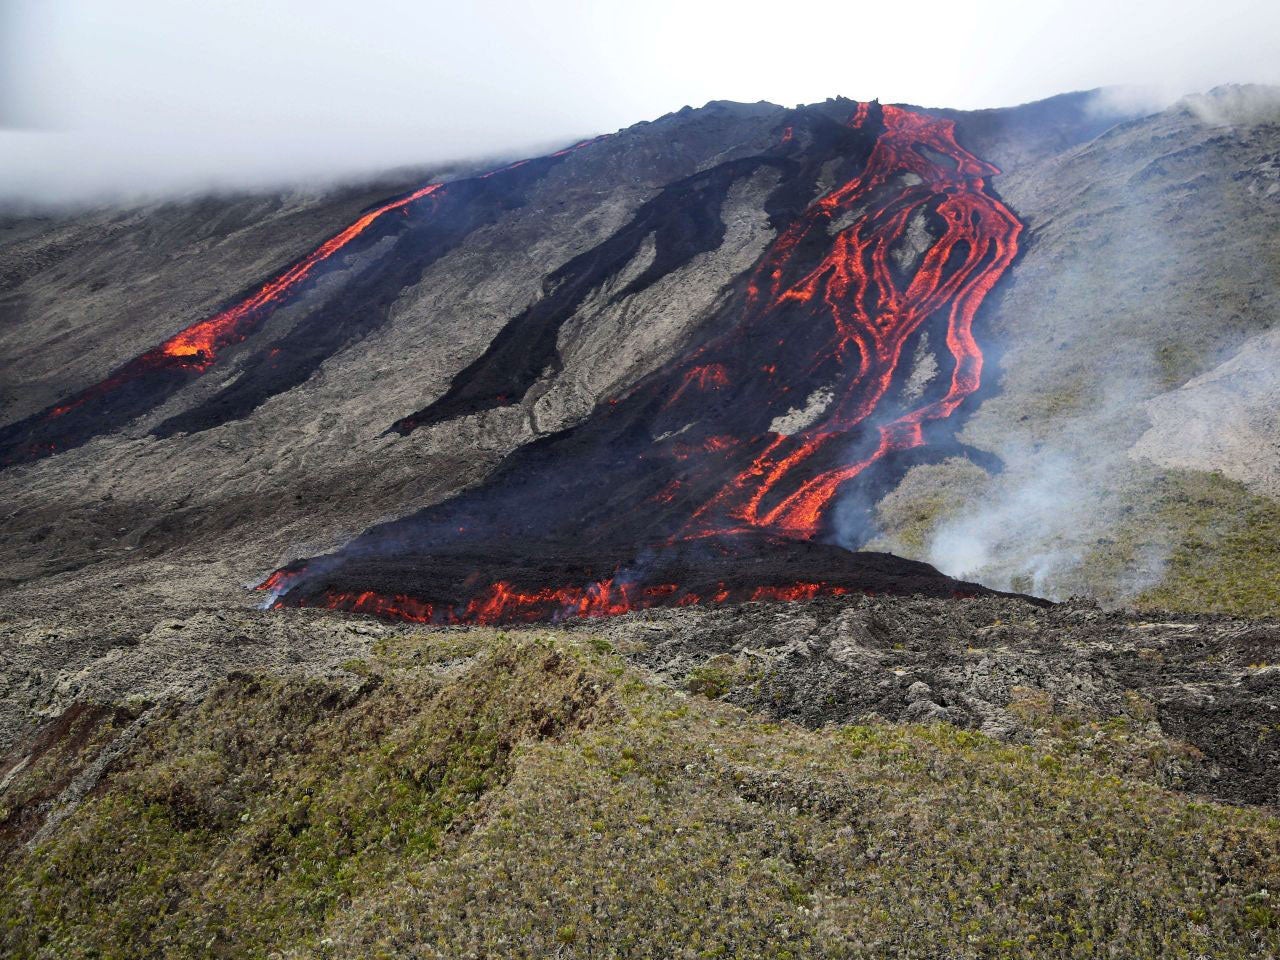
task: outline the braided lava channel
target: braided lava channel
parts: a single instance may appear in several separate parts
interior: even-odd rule
[[[777,236],[683,355],[597,409],[580,424],[517,449],[484,483],[407,517],[371,529],[334,554],[288,565],[262,583],[276,606],[319,606],[429,623],[502,623],[611,615],[647,607],[836,595],[853,591],[951,595],[986,591],[948,579],[925,564],[839,546],[857,538],[841,528],[841,501],[854,491],[870,502],[931,448],[940,456],[955,451],[956,412],[981,385],[983,355],[972,330],[979,310],[1017,255],[1021,223],[987,187],[986,178],[1000,172],[958,145],[952,121],[898,107],[861,102],[843,125],[813,110],[796,111],[771,155],[708,175],[749,176],[765,165],[777,171],[781,183],[771,199]],[[924,389],[908,385],[909,358],[932,348],[939,372]],[[723,191],[684,192],[681,215],[700,197],[699,223],[717,223]],[[821,170],[847,170],[845,178],[814,201],[785,202],[785,196],[815,195]],[[584,289],[610,278],[561,267],[560,285]],[[483,361],[459,375],[451,391],[465,394],[469,379],[487,376]],[[521,323],[550,322],[521,315],[503,333],[518,342]],[[595,269],[608,258],[586,256],[581,270]],[[663,214],[650,209],[643,230]]]

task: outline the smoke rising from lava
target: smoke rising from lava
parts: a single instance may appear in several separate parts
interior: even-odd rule
[[[1268,299],[1231,279],[1241,276],[1229,250],[1207,249],[1194,232],[1172,228],[1143,186],[1152,168],[1139,153],[1133,167],[1117,167],[1116,192],[1100,236],[1078,230],[1069,235],[1076,244],[1108,243],[1124,250],[1121,256],[1062,257],[1055,261],[1053,283],[1064,300],[1075,306],[1065,327],[1044,328],[1040,343],[1025,337],[1003,357],[1001,379],[1034,368],[1056,378],[1055,366],[1071,371],[1041,389],[1020,380],[1018,397],[1036,406],[1026,412],[994,401],[990,418],[979,411],[961,438],[995,454],[1003,465],[984,482],[970,485],[957,510],[948,514],[930,531],[922,556],[950,575],[972,578],[994,588],[1026,590],[1054,599],[1097,590],[1094,567],[1124,535],[1130,511],[1146,507],[1161,471],[1152,462],[1197,466],[1195,459],[1160,445],[1183,446],[1172,433],[1140,443],[1151,424],[1142,407],[1172,395],[1188,375],[1216,368],[1246,344],[1225,330],[1198,342],[1176,319],[1187,316],[1189,291],[1159,279],[1172,264],[1196,263],[1203,271],[1188,286],[1215,283],[1241,299],[1231,303],[1264,305]],[[1188,113],[1211,129],[1205,139],[1248,137],[1247,124],[1280,118],[1280,92],[1273,88],[1229,87],[1176,102],[1172,115]],[[1136,595],[1160,582],[1179,534],[1172,522],[1124,548],[1135,551],[1109,579],[1116,600]],[[1242,418],[1240,389],[1196,392],[1194,406],[1181,408],[1180,433],[1205,428],[1216,436],[1230,433]],[[1188,151],[1187,170],[1167,176],[1173,181],[1195,176],[1196,197],[1227,188],[1209,178],[1199,154]],[[1253,365],[1249,387],[1256,398],[1280,395],[1280,372],[1271,371],[1272,386],[1260,381],[1266,366]],[[1186,221],[1238,201],[1215,195],[1211,203],[1170,208]],[[1203,307],[1212,317],[1245,323],[1232,313],[1266,308],[1208,302]],[[1106,291],[1132,291],[1118,324]],[[1170,372],[1167,351],[1171,346],[1187,372],[1179,376]],[[1053,361],[1054,338],[1071,352]],[[1264,330],[1273,320],[1262,315],[1249,321]],[[1157,147],[1155,163],[1171,163]],[[1238,181],[1247,171],[1223,174]],[[1104,341],[1105,351],[1089,346]]]

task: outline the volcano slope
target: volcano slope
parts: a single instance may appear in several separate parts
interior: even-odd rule
[[[723,231],[715,209],[735,181],[778,169],[783,175],[764,205],[783,226],[738,291],[731,286],[682,355],[596,408],[584,421],[514,453],[484,484],[412,517],[381,527],[315,564],[293,565],[272,576],[267,586],[285,593],[280,603],[317,603],[423,620],[490,622],[624,611],[634,606],[791,597],[852,590],[937,593],[949,589],[927,571],[887,557],[867,557],[812,542],[833,532],[832,501],[851,480],[875,485],[871,473],[895,454],[926,446],[926,429],[946,420],[979,387],[982,357],[971,332],[975,313],[1016,255],[1019,221],[983,187],[994,170],[954,143],[953,123],[896,107],[859,103],[845,125],[820,124],[807,158],[789,166],[770,157],[732,163],[666,190],[618,234],[550,276],[546,297],[514,319],[436,402],[392,426],[401,435],[469,413],[518,404],[556,361],[555,335],[590,290],[609,284],[614,301],[655,281]],[[952,373],[934,396],[904,396],[898,369],[905,349],[931,334],[946,346]],[[807,197],[824,164],[852,165],[852,175],[816,202],[788,211],[797,194]],[[651,233],[655,244],[652,260],[632,278],[621,275]],[[785,151],[797,143],[794,126],[787,126],[781,144]]]
[[[1263,489],[1224,486],[1205,461],[1167,463],[1143,406],[1227,357],[1267,325],[1272,131],[1267,113],[1180,105],[1149,117],[1109,110],[1097,93],[977,114],[834,101],[798,109],[713,102],[534,159],[391,179],[309,195],[221,197],[117,211],[14,217],[2,223],[3,693],[0,730],[7,953],[30,955],[377,952],[667,955],[670,935],[712,954],[1096,954],[1099,943],[1136,956],[1274,953],[1277,826],[1266,809],[1276,801],[1274,622],[1101,611],[995,595],[916,560],[941,558],[949,524],[986,552],[987,586],[1039,585],[1024,578],[1048,538],[1093,558],[1098,591],[1121,597],[1143,561],[1169,561],[1162,598],[1195,607],[1223,596],[1217,577],[1168,551],[1225,556],[1227,581],[1263,580],[1273,559],[1258,543],[1221,530],[1243,495],[1265,520]],[[631,857],[648,825],[670,823],[670,853],[642,883],[610,884],[595,856]],[[1013,497],[1055,452],[1063,474],[1118,494],[1091,512],[1089,500]],[[778,865],[652,914],[620,892],[692,889],[740,863]],[[1070,504],[1060,525],[1019,525],[983,509],[993,498]],[[1106,393],[1149,341],[1167,362],[1159,390]],[[1176,236],[1153,274],[1149,222],[1195,221],[1195,235]],[[941,910],[934,894],[959,886],[946,864],[970,863],[965,897]],[[514,646],[477,625],[558,621],[562,628],[519,627]],[[545,842],[569,877],[503,831]],[[857,939],[915,902],[888,940]],[[1031,929],[1008,903],[1034,903],[1047,924]],[[1210,271],[1239,299],[1198,294]],[[928,798],[950,797],[941,822],[919,815]],[[1160,322],[1130,307],[1166,293]],[[578,882],[592,884],[592,916],[581,915]],[[1265,612],[1265,589],[1231,609]],[[723,914],[732,930],[713,932],[697,918]],[[439,898],[465,889],[481,912]],[[873,875],[860,892],[827,881]]]
[[[5,220],[0,355],[4,604],[16,649],[6,710],[28,720],[121,637],[149,637],[167,617],[261,603],[242,586],[263,583],[283,605],[329,605],[431,622],[537,620],[650,606],[892,592],[943,596],[980,591],[901,558],[933,559],[957,575],[976,568],[989,586],[1047,590],[1046,557],[1075,563],[1066,582],[1112,598],[1152,585],[1149,566],[1169,573],[1155,600],[1257,614],[1273,609],[1276,518],[1265,488],[1161,467],[1159,430],[1145,438],[1146,400],[1230,352],[1274,317],[1274,194],[1267,184],[1275,129],[1265,93],[1236,89],[1144,116],[1115,112],[1098,92],[972,115],[835,100],[805,108],[712,103],[532,159],[305,195],[233,197]],[[1113,375],[1143,366],[1153,352],[1166,372],[1156,388]],[[869,545],[900,555],[848,552]]]
[[[1127,598],[1145,588],[1155,602],[1258,614],[1275,609],[1269,538],[1250,535],[1277,522],[1264,456],[1241,472],[1238,442],[1179,460],[1145,425],[1167,391],[1236,350],[1273,318],[1275,209],[1267,172],[1274,129],[1255,92],[1228,91],[1145,118],[1108,110],[1103,94],[1071,95],[1006,111],[899,113],[954,121],[954,142],[896,151],[881,109],[838,100],[791,112],[771,105],[708,104],[537,160],[307,195],[235,197],[4,221],[1,373],[5,584],[12,608],[54,612],[143,595],[226,602],[285,562],[324,554],[396,516],[295,581],[288,603],[406,594],[445,620],[508,595],[541,597],[515,620],[549,607],[626,606],[618,591],[657,588],[661,600],[880,587],[880,574],[811,544],[869,545],[1006,588]],[[937,212],[947,193],[1000,207],[1023,227],[968,263],[967,240]],[[507,532],[449,528],[452,514],[499,502],[545,571],[520,583],[503,556]],[[974,267],[969,289],[940,291],[965,314],[929,313],[929,261],[947,252],[946,276]],[[781,557],[780,538],[798,558],[749,582],[725,583],[714,558]],[[469,550],[491,560],[464,589],[449,571],[467,568]],[[958,162],[980,164],[980,185],[944,183]],[[521,496],[510,481],[528,464],[545,488]],[[647,567],[673,537],[686,544],[670,564]],[[433,557],[442,577],[427,583],[415,555]],[[703,532],[717,533],[714,550],[689,546]],[[1201,401],[1195,435],[1214,434]],[[711,575],[683,589],[693,564]]]
[[[955,143],[954,122],[903,108],[856,103],[841,124],[819,111],[801,112],[765,154],[726,161],[666,186],[615,232],[544,278],[541,298],[511,320],[435,402],[391,424],[397,435],[521,404],[562,361],[557,344],[561,330],[594,294],[610,306],[645,293],[725,240],[724,206],[742,184],[754,184],[776,235],[748,274],[732,279],[684,337],[681,352],[581,421],[511,455],[483,486],[351,544],[341,556],[279,572],[267,584],[293,602],[356,606],[415,619],[538,619],[561,612],[618,612],[638,603],[696,603],[862,589],[895,592],[955,590],[924,567],[813,544],[833,535],[832,502],[851,480],[873,490],[872,468],[892,464],[892,455],[926,446],[926,433],[949,418],[981,385],[982,355],[971,330],[978,310],[1016,256],[1020,222],[986,188],[985,178],[999,172]],[[0,442],[9,465],[46,458],[157,411],[153,437],[205,431],[242,417],[309,377],[325,357],[385,320],[386,306],[416,277],[504,209],[523,205],[532,187],[594,141],[456,181],[429,184],[378,205],[246,296],[114,369],[105,379],[7,427]],[[165,401],[224,365],[227,351],[250,340],[337,262],[354,262],[386,243],[391,252],[354,274],[211,392],[181,413],[164,414]],[[935,390],[904,395],[899,368],[905,350],[933,333],[953,371]],[[689,582],[692,571],[719,565],[720,576]],[[824,170],[835,178],[835,187],[813,199]],[[627,517],[639,506],[647,512],[641,525]]]
[[[1280,223],[1275,157],[1280,138],[1280,90],[1234,86],[1187,99],[1160,113],[1116,125],[1100,136],[1053,155],[1018,162],[995,140],[984,155],[1007,169],[994,183],[1026,225],[1025,251],[992,318],[987,343],[995,345],[998,387],[962,428],[960,440],[1001,460],[1003,471],[994,475],[979,461],[960,459],[918,467],[877,509],[882,535],[875,545],[976,575],[985,583],[1057,596],[1088,594],[1118,601],[1259,615],[1278,610],[1277,502],[1273,354],[1280,297],[1280,254],[1274,242]]]

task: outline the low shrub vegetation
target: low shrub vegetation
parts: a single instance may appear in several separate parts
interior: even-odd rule
[[[1139,598],[1142,604],[1182,611],[1223,613],[1250,616],[1280,616],[1280,502],[1250,493],[1243,485],[1219,474],[1178,473],[1167,479],[1155,504],[1162,521],[1180,534],[1169,560],[1163,581]]]
[[[47,840],[10,856],[0,894],[0,952],[12,957],[1080,957],[1258,957],[1280,953],[1280,823],[1269,812],[1209,803],[1119,775],[1084,751],[1008,745],[948,726],[857,726],[808,731],[661,685],[582,636],[522,634],[515,638],[480,632],[413,634],[384,645],[358,669],[330,680],[234,675],[201,701],[151,723],[130,755]],[[1029,698],[1024,709],[1036,722],[1060,723],[1046,706]],[[720,677],[694,678],[714,696]]]

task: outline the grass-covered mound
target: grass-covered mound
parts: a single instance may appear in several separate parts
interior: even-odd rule
[[[1264,811],[1221,806],[1106,774],[1084,757],[1007,746],[951,727],[847,727],[811,732],[658,686],[595,643],[559,635],[421,634],[398,641],[352,667],[351,682],[241,675],[220,684],[197,707],[175,708],[151,720],[131,750],[77,810],[31,852],[11,846],[0,902],[0,954],[17,957],[390,956],[491,957],[1023,957],[1251,957],[1280,952],[1280,822]]]
[[[1145,605],[1181,611],[1222,613],[1250,616],[1280,616],[1280,502],[1250,493],[1243,485],[1218,474],[1183,472],[1174,474],[1159,491],[1152,504],[1163,522],[1182,533],[1168,563],[1165,579],[1139,599]]]

